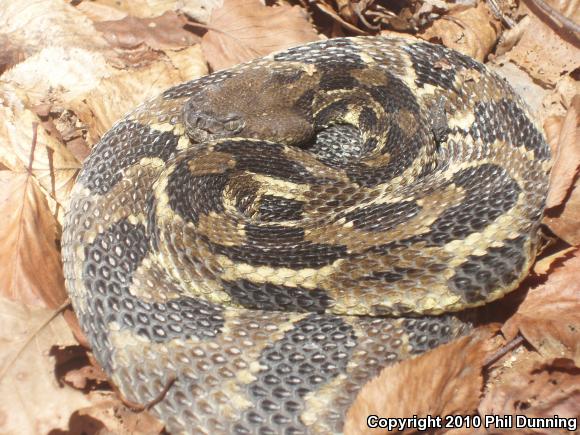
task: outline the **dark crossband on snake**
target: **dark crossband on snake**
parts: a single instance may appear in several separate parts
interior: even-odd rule
[[[346,413],[361,387],[387,365],[421,354],[468,332],[471,325],[460,313],[498,299],[517,287],[534,261],[548,183],[550,152],[541,131],[511,87],[481,64],[454,51],[424,42],[378,37],[330,39],[296,47],[173,87],[135,109],[105,134],[85,161],[72,193],[62,240],[66,284],[77,316],[98,361],[127,400],[145,404],[159,397],[171,379],[175,381],[152,410],[170,432],[221,434],[341,434]]]

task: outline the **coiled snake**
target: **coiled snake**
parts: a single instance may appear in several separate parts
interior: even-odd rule
[[[177,380],[153,411],[172,432],[256,434],[341,433],[345,413],[361,386],[389,363],[429,350],[465,332],[467,325],[452,313],[496,300],[519,285],[535,256],[538,230],[547,189],[550,155],[545,140],[523,104],[507,84],[476,61],[451,50],[424,42],[372,37],[322,41],[294,48],[177,86],[138,107],[106,133],[83,165],[72,195],[63,235],[63,255],[67,287],[81,324],[101,365],[128,399],[144,403],[156,398],[172,376]]]

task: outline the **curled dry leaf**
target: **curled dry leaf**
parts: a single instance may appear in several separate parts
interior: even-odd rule
[[[202,39],[202,48],[205,56],[213,70],[218,70],[293,46],[319,39],[317,35],[302,9],[296,6],[292,7],[285,4],[273,7],[264,6],[257,0],[225,0],[222,7],[213,10],[209,24],[209,29]]]
[[[546,204],[548,208],[544,221],[556,235],[572,245],[580,245],[580,94],[573,98],[572,103],[564,120],[552,119],[547,121],[545,128],[551,139],[552,150],[555,150],[555,159],[551,174],[550,187]],[[556,136],[556,130],[561,127]]]
[[[522,37],[525,31],[529,24],[530,16],[525,16],[513,27],[505,30],[500,36],[495,51],[495,56],[500,56],[504,54],[513,48],[519,41]]]
[[[569,247],[561,250],[551,255],[544,257],[540,259],[534,264],[533,269],[534,274],[539,275],[545,275],[552,272],[556,268],[558,267],[570,257],[576,251],[576,247]]]
[[[315,3],[315,4],[318,9],[323,13],[328,16],[332,19],[338,24],[357,35],[365,34],[366,32],[364,30],[360,29],[350,21],[346,20],[329,4],[323,1],[319,1]]]
[[[479,2],[475,8],[457,8],[433,23],[427,30],[419,34],[420,37],[426,40],[434,42],[441,42],[448,47],[470,56],[480,61],[484,60],[495,44],[501,26],[500,23],[494,16],[489,9],[486,2]]]
[[[542,285],[531,290],[522,304],[518,307],[518,311],[503,325],[502,331],[508,340],[514,338],[518,332],[545,358],[557,358],[564,357],[576,360],[576,364],[580,364],[580,279],[580,250],[576,250],[570,258],[548,275],[547,281]]]
[[[368,428],[366,422],[369,415],[376,415],[388,417],[439,416],[455,414],[469,415],[477,408],[483,385],[482,367],[485,359],[498,346],[491,338],[496,331],[495,325],[478,329],[470,335],[441,346],[423,355],[383,369],[378,377],[368,383],[361,391],[348,412],[345,424],[345,434],[375,434],[375,429]]]
[[[178,15],[175,12],[169,11],[156,18],[138,18],[131,16],[127,16],[122,19],[113,21],[104,21],[95,23],[95,28],[103,33],[106,40],[113,46],[123,48],[134,48],[143,44],[148,46],[155,50],[178,49],[192,45],[198,42],[200,38],[196,35],[184,29],[184,27],[187,23],[187,19]]]

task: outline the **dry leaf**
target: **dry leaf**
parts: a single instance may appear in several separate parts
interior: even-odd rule
[[[170,59],[171,63],[179,72],[184,81],[188,81],[208,74],[208,68],[199,43],[195,45],[178,51],[168,51],[164,54]]]
[[[530,291],[522,304],[518,307],[518,311],[502,326],[502,331],[508,340],[514,338],[519,331],[535,349],[546,358],[558,358],[563,357],[575,359],[577,364],[580,363],[580,290],[580,250],[576,250],[573,256],[549,274],[546,282]]]
[[[188,67],[181,70],[174,68],[170,61],[158,61],[151,64],[146,68],[128,70],[119,72],[76,100],[70,102],[70,106],[88,128],[88,142],[94,143],[118,120],[130,110],[149,98],[155,97],[168,88],[172,86],[204,75],[207,70],[199,49],[193,49],[187,53],[197,55],[190,58]],[[174,59],[184,61],[179,56]]]
[[[186,15],[196,22],[207,24],[209,21],[213,9],[223,6],[223,0],[177,0],[177,9],[182,13]]]
[[[55,136],[40,127],[36,129],[37,135],[34,157],[30,169],[44,194],[51,212],[61,222],[64,215],[64,206],[67,201],[80,165],[70,151],[59,142]],[[0,117],[4,122],[0,123],[0,160],[7,168],[16,173],[26,175],[28,170],[32,143],[35,130],[33,124],[39,122],[39,118],[32,112],[23,108],[23,102],[13,95],[4,93],[4,105],[0,107]]]
[[[85,93],[98,86],[101,81],[108,78],[116,71],[107,64],[107,57],[101,52],[77,47],[73,45],[65,47],[61,46],[47,47],[13,67],[2,76],[4,88],[16,93],[28,107],[47,101],[61,101],[65,103]]]
[[[448,14],[436,21],[425,31],[419,34],[420,37],[431,42],[441,42],[448,47],[470,56],[480,61],[484,60],[494,46],[500,29],[500,23],[493,15],[485,2],[479,2],[477,7],[468,9],[460,8],[454,9]]]
[[[114,6],[105,4],[102,2],[86,2],[75,2],[75,8],[80,11],[86,16],[94,22],[109,21],[119,20],[127,16],[128,14]]]
[[[257,0],[225,0],[223,7],[213,10],[209,24],[210,29],[204,36],[202,40],[202,48],[205,56],[213,70],[219,70],[228,67],[293,46],[319,39],[303,10],[297,6],[293,7],[283,4],[274,7],[264,6]]]
[[[137,413],[126,408],[112,393],[93,392],[89,394],[89,399],[96,404],[76,411],[70,416],[68,431],[51,433],[51,435],[76,435],[81,433],[102,434],[145,434],[149,435],[166,434],[164,430],[164,425],[157,419],[147,412],[141,412]],[[90,430],[96,430],[91,433]]]
[[[54,345],[50,351],[50,355],[56,359],[55,370],[55,376],[61,385],[68,385],[78,390],[82,390],[86,393],[104,384],[106,388],[110,389],[109,379],[103,369],[96,363],[86,348],[79,345],[67,346],[60,346]]]
[[[103,7],[107,7],[112,8],[122,13],[140,18],[152,18],[160,15],[167,11],[175,10],[182,4],[190,0],[141,0],[137,1],[133,0],[99,0],[98,4]],[[199,2],[203,2],[208,0],[194,0]],[[79,7],[79,9],[85,9],[80,7]]]
[[[580,67],[580,52],[573,42],[573,38],[565,38],[541,15],[537,15],[538,11],[535,7],[532,11],[528,6],[529,2],[520,2],[516,16],[526,16],[530,18],[520,27],[523,27],[521,37],[515,46],[504,55],[506,60],[513,62],[529,73],[536,82],[553,87],[564,76]]]
[[[495,56],[500,56],[504,54],[510,50],[519,42],[523,35],[528,25],[530,20],[529,16],[525,16],[513,27],[502,32],[498,41],[495,51]]]
[[[127,16],[122,19],[114,21],[104,21],[95,23],[95,28],[103,33],[106,40],[113,46],[123,48],[134,48],[144,44],[155,50],[178,49],[192,45],[199,42],[200,38],[196,35],[184,29],[188,21],[183,17],[178,15],[174,12],[169,11],[156,18],[138,18],[131,16]]]
[[[555,159],[550,181],[550,189],[548,193],[547,204],[548,209],[544,221],[556,235],[572,245],[580,245],[580,116],[580,95],[576,95],[573,100],[566,116],[562,122],[558,120],[547,123],[546,128],[552,138],[552,148],[556,148]],[[553,124],[562,125],[556,140],[555,128]]]
[[[90,402],[81,392],[68,388],[61,388],[56,381],[54,370],[55,362],[49,355],[49,350],[55,343],[74,344],[74,340],[68,327],[61,317],[57,317],[36,335],[0,380],[0,434],[46,434],[53,429],[66,427],[69,416],[76,409],[88,406]],[[4,372],[9,361],[13,360],[27,338],[53,314],[53,310],[33,308],[12,302],[0,297],[0,372]]]
[[[555,159],[551,174],[550,183],[550,188],[546,202],[546,208],[556,207],[562,204],[580,170],[580,94],[574,98],[563,122],[558,137],[557,145],[551,147],[556,149]]]
[[[65,47],[74,46],[93,50],[106,47],[106,42],[94,29],[91,21],[68,2],[64,2],[57,0],[45,0],[29,4],[25,7],[20,1],[0,1],[0,32],[8,35],[9,39],[27,43],[27,52],[34,53],[50,47]],[[81,65],[88,73],[90,69],[85,67],[92,64],[85,63]],[[47,74],[47,79],[52,78]],[[54,68],[59,66],[55,63]]]
[[[316,7],[323,13],[330,17],[346,29],[352,32],[357,35],[366,34],[366,32],[360,29],[356,26],[350,22],[344,19],[339,13],[335,11],[333,7],[323,1],[315,2]]]
[[[3,296],[32,305],[40,305],[56,308],[66,299],[60,256],[56,243],[58,233],[55,219],[51,214],[45,199],[35,179],[27,173],[15,173],[3,170],[0,174],[0,215],[3,223],[0,232],[0,291]]]
[[[16,40],[14,36],[9,37],[8,35],[0,33],[0,46],[2,49],[0,52],[0,75],[13,66],[26,58],[29,50],[25,42]]]
[[[345,434],[372,434],[376,431],[367,427],[366,422],[369,415],[389,417],[436,416],[456,414],[470,415],[477,408],[483,384],[482,365],[487,355],[493,351],[495,346],[490,339],[495,332],[495,326],[478,329],[471,335],[441,346],[423,355],[383,369],[378,377],[365,385],[349,410],[345,423]]]
[[[490,61],[486,65],[508,82],[509,84],[524,101],[531,110],[532,115],[537,118],[541,115],[542,105],[545,98],[549,95],[551,91],[545,89],[535,83],[527,73],[516,65],[510,62],[506,62],[499,59]]]
[[[512,416],[512,422],[515,415],[524,415],[528,417],[545,417],[552,418],[556,415],[561,418],[567,418],[569,424],[574,424],[573,419],[580,417],[580,370],[570,359],[557,359],[547,364],[540,364],[529,352],[523,351],[517,355],[517,359],[511,363],[511,367],[502,368],[503,372],[493,381],[480,405],[479,410],[480,415]],[[561,431],[551,429],[548,433],[569,433],[577,428],[565,425]],[[528,426],[524,433],[547,433],[545,429],[534,429]]]
[[[537,260],[533,267],[533,272],[537,275],[544,275],[550,273],[554,268],[558,267],[570,257],[576,251],[576,247],[569,247],[543,258]]]

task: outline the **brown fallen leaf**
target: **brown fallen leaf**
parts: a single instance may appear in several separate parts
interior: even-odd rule
[[[106,389],[110,390],[109,378],[104,371],[96,362],[92,356],[86,348],[78,345],[70,346],[59,346],[55,345],[50,350],[50,355],[56,359],[55,370],[55,376],[61,385],[68,385],[75,389],[87,392],[102,386]]]
[[[120,434],[146,433],[151,435],[161,433],[164,425],[147,412],[133,412],[123,403],[117,393],[112,390],[108,377],[85,347],[78,346],[51,346],[50,355],[56,359],[55,370],[55,376],[61,386],[82,391],[91,403],[91,405],[77,409],[70,416],[67,430],[53,430],[50,435],[75,435],[79,433],[90,433],[93,428],[111,433]]]
[[[0,52],[0,75],[13,66],[26,58],[29,50],[24,42],[18,41],[13,37],[12,38],[5,34],[0,33],[0,45],[3,49]]]
[[[151,414],[147,412],[141,412],[137,413],[129,410],[117,399],[109,393],[94,392],[89,395],[89,399],[97,404],[80,409],[71,414],[69,422],[69,430],[54,432],[50,435],[76,435],[80,433],[127,434],[145,434],[149,435],[166,434],[163,424]],[[102,431],[90,432],[86,429],[95,427]]]
[[[549,18],[545,17],[532,2],[519,2],[519,6],[514,16],[529,17],[521,27],[521,37],[512,49],[505,53],[505,59],[514,63],[527,72],[537,83],[553,87],[564,76],[580,67],[580,54],[577,47],[577,39],[564,34],[550,22]],[[561,1],[562,6],[566,9],[565,1]],[[575,9],[579,10],[576,4]]]
[[[573,247],[569,247],[561,250],[555,253],[537,260],[533,267],[533,273],[539,276],[549,274],[556,268],[560,266],[564,262],[573,256],[577,248]]]
[[[106,43],[95,31],[89,19],[76,9],[68,2],[63,2],[56,0],[44,0],[24,8],[22,3],[15,1],[0,1],[0,33],[7,35],[11,41],[20,41],[25,44],[25,50],[30,54],[38,52],[50,47],[68,47],[74,40],[74,46],[94,49],[98,47],[104,47]]]
[[[552,428],[549,433],[570,433],[577,428],[570,426],[580,415],[580,369],[569,359],[562,358],[545,363],[540,363],[536,357],[530,352],[523,350],[516,355],[510,366],[502,368],[502,372],[491,383],[488,390],[479,407],[480,415],[512,416],[512,420],[515,425],[515,415],[524,415],[529,418],[552,418],[558,416],[563,424],[559,430]],[[536,429],[529,426],[525,428],[525,433],[547,433],[545,429],[540,428]]]
[[[565,118],[561,120],[557,118],[548,120],[544,126],[551,139],[552,148],[556,149],[554,165],[551,173],[550,188],[548,195],[546,217],[544,221],[556,235],[572,245],[580,245],[580,101],[580,95],[576,95],[573,99]]]
[[[580,250],[576,250],[573,256],[549,274],[546,282],[530,291],[516,313],[503,325],[502,330],[507,340],[511,340],[519,333],[545,358],[568,358],[576,360],[576,364],[580,364],[580,279]]]
[[[5,103],[0,109],[0,118],[4,120],[0,124],[0,160],[8,169],[18,174],[28,174],[29,165],[31,172],[45,196],[50,212],[60,220],[63,216],[65,203],[66,203],[76,175],[80,166],[78,161],[66,147],[58,141],[55,135],[41,127],[34,129],[32,125],[40,121],[38,116],[30,110],[24,108],[24,102],[15,96],[8,93],[3,94]],[[36,146],[32,162],[29,162],[32,144],[35,140]]]
[[[54,374],[55,362],[49,354],[50,349],[54,344],[71,345],[75,343],[69,328],[60,315],[34,335],[30,344],[22,350],[21,354],[14,360],[15,354],[21,350],[23,342],[42,324],[53,315],[54,310],[26,306],[0,297],[0,370],[4,375],[0,380],[0,434],[45,434],[55,428],[65,427],[70,414],[79,408],[84,408],[92,403],[81,392],[59,386]],[[15,361],[8,367],[10,361]]]
[[[348,411],[345,423],[345,434],[351,435],[376,433],[375,429],[367,427],[367,416],[374,415],[387,417],[440,416],[455,414],[471,415],[477,408],[483,385],[482,368],[485,358],[497,348],[497,344],[491,338],[498,328],[494,325],[478,329],[471,335],[441,346],[423,355],[383,369],[379,376],[365,385]]]
[[[192,47],[183,51],[191,55],[187,67],[177,70],[170,61],[156,61],[148,65],[147,68],[129,69],[117,73],[112,77],[70,103],[75,112],[87,127],[89,143],[96,143],[105,132],[110,129],[112,125],[130,110],[149,98],[155,97],[171,86],[196,78],[205,74],[207,70],[199,49]],[[172,61],[181,61],[181,66],[186,60],[176,56]]]
[[[18,300],[27,304],[57,308],[66,298],[60,255],[56,242],[58,235],[56,222],[50,211],[36,179],[30,173],[16,173],[3,170],[0,174],[0,215],[3,223],[0,230],[0,294],[14,300]]]
[[[351,3],[346,2],[342,8],[339,5],[337,12],[332,5],[323,0],[313,3],[320,11],[336,21],[334,22],[357,35],[363,35],[367,33],[365,30],[359,28],[355,25],[358,21],[358,19],[354,13]]]
[[[257,0],[224,0],[223,6],[213,10],[209,24],[209,29],[202,39],[202,49],[205,56],[213,70],[220,70],[280,50],[319,39],[303,10],[297,6],[293,7],[283,4],[273,7],[263,5]]]
[[[556,207],[562,204],[568,193],[580,169],[580,94],[574,97],[564,120],[562,121],[560,130],[557,137],[552,132],[552,150],[555,151],[555,156],[550,179],[550,188],[546,202],[546,208]],[[546,131],[550,129],[550,126],[545,126]]]
[[[192,45],[199,42],[200,38],[193,33],[184,29],[184,27],[189,21],[185,18],[172,11],[167,11],[161,16],[154,18],[139,18],[132,16],[127,16],[122,19],[113,21],[104,21],[95,23],[95,28],[103,33],[104,37],[112,46],[126,49],[129,48],[134,48],[144,44],[155,50],[178,49]]]
[[[419,34],[420,37],[431,42],[439,42],[448,47],[470,56],[480,61],[484,60],[495,45],[501,25],[499,21],[491,12],[486,2],[479,2],[475,8],[457,8],[433,23],[427,30]]]

